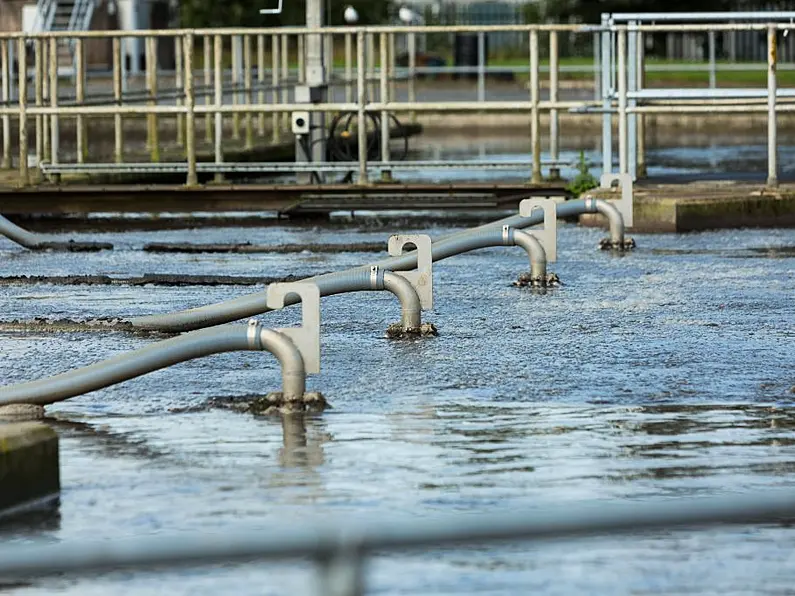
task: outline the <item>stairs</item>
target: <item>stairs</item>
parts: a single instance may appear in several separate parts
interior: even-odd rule
[[[83,31],[89,29],[97,0],[37,0],[37,17],[34,31],[38,32],[53,31]],[[73,40],[63,40],[58,49],[58,59],[59,67],[63,66],[71,68],[74,64],[74,55],[75,45]]]

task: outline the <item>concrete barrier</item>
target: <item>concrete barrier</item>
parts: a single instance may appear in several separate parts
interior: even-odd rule
[[[57,500],[60,490],[59,457],[58,437],[55,431],[44,423],[27,421],[16,423],[0,423],[0,519],[34,508],[47,505]]]

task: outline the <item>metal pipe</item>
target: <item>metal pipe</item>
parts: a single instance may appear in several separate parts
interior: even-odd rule
[[[122,88],[121,65],[125,58],[121,55],[121,39],[115,36],[112,41],[113,65],[113,87],[114,99],[117,105],[121,106],[122,102]],[[114,114],[114,154],[116,163],[123,163],[123,133],[122,114]],[[147,139],[148,135],[149,128],[147,128]]]
[[[86,81],[85,70],[85,57],[84,46],[82,38],[75,39],[75,53],[76,71],[75,76],[76,100],[79,105],[83,104],[85,100],[85,85]],[[86,120],[81,114],[76,117],[76,141],[77,163],[84,163],[87,157],[87,150],[86,141],[87,137]]]
[[[113,248],[113,244],[103,243],[64,241],[57,241],[46,235],[38,234],[31,232],[20,227],[1,215],[0,216],[0,234],[26,248],[34,250],[42,250],[46,249],[76,251],[93,251]]]
[[[628,173],[627,145],[628,145],[627,99],[626,44],[626,31],[621,29],[618,33],[617,48],[618,103],[618,125],[619,165],[619,173]]]
[[[0,387],[0,405],[23,403],[46,405],[81,395],[186,361],[213,354],[235,351],[267,351],[276,356],[281,365],[284,398],[288,401],[302,399],[305,392],[305,371],[303,359],[299,350],[286,335],[263,327],[254,321],[247,325],[229,325],[199,330],[172,338],[81,368],[40,380]]]
[[[188,34],[179,40],[184,44],[185,74],[186,119],[186,159],[188,167],[188,171],[186,183],[189,187],[198,184],[196,161],[197,163],[196,146],[195,113],[195,97],[193,63],[194,39],[193,34]]]
[[[174,36],[175,65],[175,78],[174,85],[177,91],[175,101],[175,105],[179,106],[183,106],[183,69],[184,65],[183,60],[183,51],[184,37]],[[176,144],[180,146],[184,145],[184,132],[183,114],[179,113],[176,116]]]
[[[625,242],[625,227],[623,217],[616,207],[607,201],[586,197],[584,200],[586,213],[599,213],[603,215],[608,219],[610,238],[610,243],[615,247],[623,246]]]
[[[768,107],[768,172],[767,185],[773,187],[778,186],[777,165],[777,133],[776,110],[777,81],[776,77],[777,55],[777,46],[776,29],[771,26],[768,30]]]
[[[529,33],[530,53],[530,86],[531,118],[531,138],[532,168],[531,179],[533,183],[540,183],[542,179],[540,162],[541,158],[540,131],[540,118],[539,101],[540,97],[539,70],[538,32],[534,30]]]
[[[401,325],[404,330],[416,330],[420,328],[422,323],[421,318],[421,303],[417,292],[408,280],[401,276],[387,271],[383,273],[383,285],[384,289],[394,294],[400,300],[401,306]]]

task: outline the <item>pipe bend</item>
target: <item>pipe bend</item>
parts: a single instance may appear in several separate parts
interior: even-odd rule
[[[404,330],[415,330],[421,328],[421,303],[417,292],[408,280],[397,274],[386,270],[383,275],[384,289],[394,294],[399,300],[401,304],[401,324]]]
[[[615,246],[623,246],[625,239],[625,227],[623,217],[619,210],[612,204],[605,200],[588,197],[586,200],[586,208],[592,213],[599,213],[603,215],[608,219],[610,238],[611,243]]]
[[[15,224],[0,214],[0,234],[22,246],[29,249],[35,249],[40,247],[46,241],[39,235],[28,231]]]
[[[522,230],[511,228],[512,239],[515,245],[524,249],[527,253],[530,261],[531,275],[532,279],[545,279],[547,274],[547,261],[545,249],[539,240],[533,235]]]
[[[287,335],[267,328],[262,328],[259,333],[259,337],[261,349],[269,352],[277,358],[281,366],[284,401],[290,401],[303,400],[306,384],[306,375],[304,361],[299,349]]]

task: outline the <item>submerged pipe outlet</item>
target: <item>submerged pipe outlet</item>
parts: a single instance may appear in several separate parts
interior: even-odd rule
[[[46,405],[81,395],[131,379],[182,362],[218,353],[237,351],[269,351],[279,360],[281,367],[284,402],[296,402],[304,399],[306,374],[303,359],[299,350],[286,335],[263,327],[257,321],[252,321],[247,325],[234,324],[199,330],[153,344],[88,366],[40,380],[0,387],[0,405],[25,403],[30,404]]]
[[[77,252],[85,252],[105,250],[114,248],[112,244],[106,243],[66,241],[66,242],[53,240],[47,236],[30,232],[15,224],[0,214],[0,234],[26,248],[33,250],[59,250]]]
[[[607,201],[587,196],[584,200],[587,213],[599,213],[603,215],[607,218],[609,225],[609,238],[603,239],[600,243],[601,249],[627,250],[635,247],[635,241],[631,238],[625,238],[625,228],[623,216],[615,206]]]
[[[172,332],[192,330],[255,316],[269,311],[266,305],[266,290],[242,296],[220,303],[164,314],[129,318],[128,322],[140,329],[168,331]],[[464,239],[495,230],[501,235],[501,229],[505,224],[518,230],[544,222],[542,210],[536,210],[528,217],[514,215],[468,230],[455,233],[436,240],[432,246],[432,260],[438,261],[463,252],[460,248]],[[417,268],[417,251],[410,251],[403,254],[343,272],[331,273],[306,279],[315,282],[320,289],[321,297],[352,290],[341,289],[347,276],[358,275],[369,275],[371,265],[398,272]],[[578,199],[557,204],[557,214],[560,219],[597,211],[607,215],[611,224],[611,237],[623,237],[623,217],[615,210],[599,211],[597,205],[602,201],[590,199]],[[292,300],[288,295],[285,305],[297,303],[297,299]],[[500,246],[501,242],[496,243],[484,246]]]

